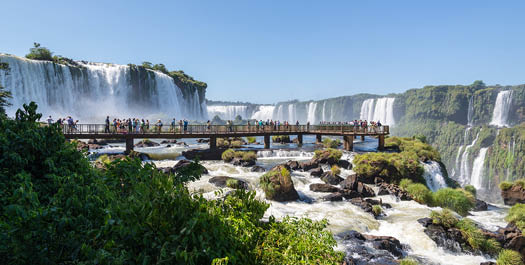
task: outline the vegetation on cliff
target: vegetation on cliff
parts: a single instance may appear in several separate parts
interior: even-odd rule
[[[0,237],[0,259],[6,264],[156,264],[162,263],[183,264],[277,264],[283,261],[292,264],[302,262],[313,263],[320,261],[330,264],[341,263],[343,254],[334,250],[335,242],[332,236],[326,229],[326,221],[316,222],[305,219],[277,221],[272,217],[266,222],[260,221],[269,205],[254,198],[256,193],[237,190],[221,199],[207,200],[201,196],[190,193],[184,184],[200,177],[202,167],[196,163],[192,163],[183,170],[169,175],[157,170],[153,164],[143,164],[140,160],[128,158],[107,163],[106,169],[95,169],[73,144],[66,142],[58,125],[41,127],[36,121],[42,116],[36,113],[36,105],[32,103],[17,112],[15,120],[0,118]]]
[[[510,223],[515,224],[521,231],[525,231],[525,204],[518,203],[511,207],[509,211],[507,216],[505,218],[506,221]]]
[[[5,114],[5,107],[10,106],[9,99],[13,97],[12,96],[11,92],[4,89],[0,83],[0,116],[4,116]],[[8,72],[10,69],[8,63],[2,62],[0,60],[0,70],[2,70]]]

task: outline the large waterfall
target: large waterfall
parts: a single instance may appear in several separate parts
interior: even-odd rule
[[[438,190],[439,189],[447,187],[447,185],[445,179],[441,170],[441,166],[436,162],[432,161],[427,163],[422,163],[425,171],[424,172],[424,177],[426,181],[426,183],[430,190],[434,191],[434,192]]]
[[[248,106],[244,105],[209,105],[207,106],[208,116],[211,118],[218,116],[222,119],[225,120],[232,120],[236,118],[237,116],[241,116],[244,120],[245,119],[251,118],[251,113],[248,113]]]
[[[500,127],[507,127],[508,125],[508,120],[509,112],[512,100],[512,90],[505,90],[507,91],[502,91],[498,93],[496,100],[495,105],[493,112],[492,119],[490,123],[490,125],[492,125]]]
[[[317,103],[315,102],[311,102],[308,104],[307,121],[311,124],[315,124],[316,122],[316,115]]]
[[[265,120],[272,119],[275,107],[276,106],[259,106],[257,111],[253,114],[251,118],[253,119],[260,120]]]
[[[482,184],[483,178],[482,180],[484,169],[484,163],[486,155],[488,148],[481,148],[478,155],[475,159],[473,163],[473,168],[470,183],[472,185],[477,189],[479,189],[483,188]]]
[[[479,132],[478,132],[475,139],[474,139],[472,143],[464,147],[459,166],[460,168],[458,180],[461,184],[465,185],[466,184],[470,184],[471,174],[470,176],[469,159],[469,149],[473,147],[476,143],[479,137]],[[466,136],[469,130],[468,128],[465,133],[465,139],[467,138]],[[458,158],[460,153],[462,148],[461,147],[458,151]]]
[[[393,110],[395,98],[379,98],[377,99],[368,99],[364,101],[361,107],[360,118],[361,120],[374,121],[379,121],[386,125],[394,125],[395,123]]]
[[[78,66],[68,66],[45,61],[30,60],[10,55],[0,54],[0,61],[9,64],[10,71],[0,71],[0,84],[13,93],[13,99],[11,99],[12,106],[7,108],[8,115],[13,116],[15,112],[23,104],[34,100],[39,106],[39,111],[46,115],[53,115],[55,119],[69,115],[84,122],[102,122],[106,116],[124,118],[132,117],[147,118],[171,118],[204,119],[207,115],[205,103],[201,104],[199,92],[184,94],[171,77],[160,72],[122,65],[95,63],[76,62]]]

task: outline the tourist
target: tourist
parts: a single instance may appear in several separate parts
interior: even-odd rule
[[[183,122],[184,129],[184,133],[186,133],[188,128],[188,121],[185,119]]]
[[[171,132],[175,132],[176,123],[176,119],[174,117],[173,120],[172,119],[170,130]]]
[[[145,124],[147,132],[149,132],[150,127],[150,123],[148,119],[146,121],[146,126]]]
[[[105,122],[105,131],[103,132],[108,133],[110,132],[110,123],[109,116],[107,116]]]
[[[157,128],[157,132],[160,133],[163,125],[161,120],[159,118],[158,121],[156,124]]]
[[[50,125],[53,123],[53,119],[52,119],[51,115],[50,115],[47,120],[49,126]]]
[[[208,132],[211,131],[211,122],[209,119],[207,122],[207,130]]]
[[[117,125],[118,127],[117,123],[117,119],[114,118],[112,123],[113,125],[113,133],[116,133],[118,129],[116,128],[118,128]]]

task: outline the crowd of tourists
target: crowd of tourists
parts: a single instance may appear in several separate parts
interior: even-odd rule
[[[168,132],[174,132],[184,133],[188,132],[188,125],[189,123],[186,119],[177,121],[174,117],[168,125],[165,125],[159,118],[156,122],[152,123],[147,119],[143,119],[133,118],[123,119],[115,118],[111,121],[109,116],[107,116],[105,122],[105,126],[104,133],[159,133],[163,131],[163,127],[166,128],[165,126],[169,126]]]

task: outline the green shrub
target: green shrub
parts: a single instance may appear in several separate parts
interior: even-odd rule
[[[324,147],[327,148],[338,148],[338,147],[341,143],[339,139],[332,139],[327,137],[325,138],[324,138],[322,142]]]
[[[399,264],[402,265],[418,265],[418,264],[415,260],[407,258],[406,258],[402,260],[401,260]]]
[[[252,144],[256,142],[256,137],[246,137],[248,143]]]
[[[509,190],[513,185],[513,183],[508,181],[504,181],[499,184],[499,188],[503,191]]]
[[[416,202],[423,204],[427,204],[432,205],[432,198],[433,200],[432,192],[423,184],[419,183],[415,183],[407,186],[406,190]]]
[[[54,61],[53,60],[52,52],[48,49],[44,47],[41,47],[40,44],[35,42],[34,45],[34,47],[30,49],[30,53],[26,55],[26,58],[30,59],[37,60]]]
[[[251,151],[246,151],[248,152],[243,152],[242,156],[242,160],[248,161],[252,160],[256,160],[257,158],[257,156],[255,152]]]
[[[477,227],[473,221],[467,218],[464,218],[457,223],[456,226],[461,232],[463,236],[469,244],[474,250],[480,250],[486,253],[493,255],[497,254],[501,249],[500,244],[495,240],[493,238],[487,239],[484,235],[481,229]]]
[[[442,161],[438,151],[434,149],[431,145],[425,143],[427,137],[423,138],[416,136],[411,138],[403,137],[397,137],[389,137],[385,139],[385,147],[390,148],[398,149],[402,152],[413,152],[418,156],[418,160],[423,161],[432,160],[438,162]]]
[[[459,220],[454,215],[451,210],[446,209],[441,210],[441,212],[435,211],[431,211],[430,217],[433,221],[434,224],[441,225],[447,228],[455,227]]]
[[[475,187],[472,185],[466,185],[464,188],[464,190],[468,192],[474,196],[474,197],[476,196],[476,192],[477,192]]]
[[[368,153],[356,155],[354,161],[355,166],[353,169],[356,174],[367,179],[372,179],[376,177],[382,177],[386,182],[393,183],[399,183],[404,178],[409,178],[414,182],[425,183],[423,176],[424,170],[420,163],[416,154],[412,152],[390,153],[385,153],[379,152],[377,153]]]
[[[500,265],[524,265],[524,263],[522,257],[520,253],[516,251],[507,249],[503,249],[499,254],[497,260],[497,264]]]
[[[327,158],[330,158],[336,161],[338,161],[341,159],[342,155],[342,151],[336,149],[330,148],[326,148],[328,149],[320,150],[315,150],[314,153],[314,158],[320,158],[328,154]]]
[[[233,148],[240,148],[243,144],[243,142],[239,140],[234,140],[230,141],[230,147]]]
[[[262,242],[257,248],[258,258],[257,262],[260,264],[274,265],[289,264],[318,264],[323,265],[342,264],[344,253],[333,250],[337,243],[326,228],[327,224],[326,220],[316,222],[306,219],[299,219],[290,217],[286,217],[280,222],[270,222],[270,228]]]
[[[439,206],[443,208],[447,208],[452,210],[463,216],[467,215],[469,210],[471,210],[475,205],[471,194],[460,189],[445,188],[441,189],[434,193],[433,200],[435,206]]]
[[[514,181],[514,185],[520,186],[521,188],[525,188],[525,179],[519,179]]]
[[[515,224],[521,231],[525,231],[525,204],[522,204],[518,203],[511,207],[505,219],[507,222]]]
[[[242,187],[241,183],[242,182],[236,179],[228,179],[226,182],[226,186],[233,189],[238,189]]]
[[[289,143],[290,141],[290,136],[288,135],[274,135],[276,136],[272,136],[272,141],[276,143]]]
[[[228,149],[224,151],[221,156],[222,160],[226,162],[231,162],[235,157],[235,150],[231,149]]]
[[[413,184],[413,181],[410,179],[405,179],[407,178],[403,179],[399,182],[399,187],[404,190],[406,190],[406,189],[409,185]]]
[[[336,165],[334,165],[331,167],[331,171],[333,175],[339,175],[341,173],[341,169]]]
[[[382,207],[379,205],[373,205],[372,208],[372,212],[373,212],[375,216],[379,216],[382,212]]]

